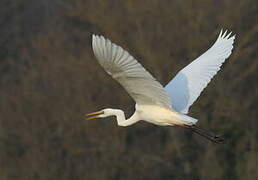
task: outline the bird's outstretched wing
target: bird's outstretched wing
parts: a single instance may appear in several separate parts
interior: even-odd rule
[[[189,108],[199,96],[200,94],[210,81],[217,72],[219,71],[222,64],[225,60],[231,53],[235,36],[230,37],[231,33],[227,34],[227,31],[223,33],[222,29],[216,41],[211,48],[206,51],[206,52],[196,59],[191,63],[180,71],[165,87],[165,89],[168,93],[172,101],[172,108],[177,111],[182,113],[187,114]]]
[[[121,84],[130,95],[136,102],[138,104],[142,104],[157,105],[169,108],[171,107],[170,99],[167,93],[163,87],[149,72],[145,70],[143,66],[126,51],[119,46],[118,46],[102,36],[92,35],[92,45],[94,53],[101,66],[103,67],[105,71]]]

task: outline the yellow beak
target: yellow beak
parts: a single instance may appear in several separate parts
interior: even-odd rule
[[[84,116],[86,116],[86,120],[89,120],[99,118],[97,117],[105,112],[102,111],[96,111],[98,112],[89,113]]]

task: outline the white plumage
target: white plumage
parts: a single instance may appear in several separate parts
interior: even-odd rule
[[[165,89],[168,93],[172,101],[172,108],[181,113],[186,114],[188,113],[189,108],[199,96],[200,94],[210,81],[217,72],[219,71],[222,64],[230,55],[233,48],[233,44],[235,36],[229,37],[231,33],[227,34],[227,30],[223,33],[221,31],[216,41],[211,48],[206,51],[206,52],[196,59],[191,63],[180,71],[165,87]]]
[[[98,60],[100,64],[108,74],[109,74],[123,86],[136,102],[138,105],[144,104],[148,104],[157,105],[169,108],[171,107],[169,96],[163,87],[159,82],[155,80],[151,74],[143,68],[143,66],[134,59],[128,52],[124,50],[119,46],[110,42],[110,40],[104,39],[104,36],[99,36],[93,35],[92,44],[93,49],[94,53]]]
[[[102,36],[92,35],[92,45],[94,53],[97,59],[106,72],[119,82],[136,102],[136,111],[127,121],[123,111],[118,109],[106,109],[93,113],[87,114],[88,118],[87,119],[107,117],[108,116],[116,116],[117,118],[118,125],[123,126],[127,126],[142,120],[158,125],[174,125],[186,127],[193,127],[197,120],[186,115],[188,112],[189,108],[199,96],[202,91],[207,85],[215,74],[219,71],[222,64],[231,53],[235,36],[230,37],[230,33],[221,31],[216,41],[211,48],[180,71],[164,88],[140,63],[126,51]],[[199,128],[197,134],[205,134]]]

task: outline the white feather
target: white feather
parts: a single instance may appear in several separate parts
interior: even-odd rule
[[[231,53],[235,36],[230,37],[231,33],[227,34],[227,31],[223,32],[222,29],[216,41],[211,48],[206,51],[206,52],[196,59],[191,63],[180,71],[165,87],[165,89],[168,93],[171,99],[172,108],[175,110],[184,114],[187,114],[190,106],[191,106],[216,73],[220,70],[220,68],[224,61],[228,58]]]
[[[92,35],[92,44],[93,50],[96,57],[100,64],[108,74],[109,74],[122,85],[131,96],[135,100],[138,105],[156,105],[164,107],[170,109],[171,107],[170,99],[167,93],[163,87],[149,72],[145,70],[143,66],[126,51],[119,46],[115,44],[110,42],[110,40],[106,39],[102,36]]]

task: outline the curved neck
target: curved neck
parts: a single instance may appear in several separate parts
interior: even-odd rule
[[[116,116],[118,125],[121,126],[129,126],[139,121],[140,120],[136,112],[128,119],[125,119],[125,116],[124,111],[123,111],[119,109],[113,109],[113,115]]]

